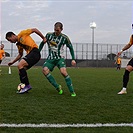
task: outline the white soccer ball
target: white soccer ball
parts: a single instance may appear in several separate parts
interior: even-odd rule
[[[24,83],[20,83],[17,88],[18,92],[19,91],[25,87],[25,84]]]

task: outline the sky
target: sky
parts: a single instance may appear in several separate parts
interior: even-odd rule
[[[55,22],[62,22],[64,27],[62,32],[68,36],[73,43],[92,43],[92,30],[90,27],[90,23],[95,22],[97,27],[94,30],[94,38],[95,43],[116,44],[124,44],[128,43],[130,35],[132,34],[132,30],[131,26],[133,22],[133,0],[37,0],[39,1],[33,0],[1,0],[0,5],[0,33],[0,39],[4,42],[6,32],[13,31],[16,35],[22,30],[29,28],[38,28],[44,35],[48,32],[53,32]],[[43,40],[35,34],[31,35],[37,42]]]

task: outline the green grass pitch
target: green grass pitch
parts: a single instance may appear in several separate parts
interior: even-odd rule
[[[122,81],[124,70],[124,68],[117,72],[115,68],[67,68],[68,73],[72,79],[74,88],[77,95],[76,97],[71,97],[67,87],[64,79],[57,68],[51,73],[55,78],[58,83],[62,85],[62,88],[64,92],[63,95],[59,95],[55,89],[50,84],[42,73],[42,67],[34,67],[27,71],[29,76],[29,79],[33,89],[29,93],[23,94],[16,94],[17,86],[20,82],[19,80],[18,71],[17,67],[11,67],[12,71],[11,75],[8,74],[8,67],[1,66],[2,71],[0,77],[0,124],[4,123],[13,124],[11,123],[19,124],[23,124],[30,123],[39,124],[43,123],[52,124],[75,124],[79,123],[80,124],[111,123],[117,124],[118,123],[133,123],[133,76],[131,72],[130,76],[130,80],[128,86],[128,93],[125,95],[117,95],[118,91],[120,91],[122,86]],[[40,133],[80,133],[84,132],[89,133],[126,133],[131,133],[133,127],[105,127],[87,128],[88,127],[77,128],[72,127],[64,128],[20,128],[0,127],[0,132],[3,133]]]

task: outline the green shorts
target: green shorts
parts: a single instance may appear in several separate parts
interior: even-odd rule
[[[63,67],[66,67],[65,59],[63,58],[59,58],[61,59],[53,59],[51,60],[47,59],[45,63],[44,62],[43,67],[47,67],[50,71],[54,71],[53,70],[56,65],[59,69]]]

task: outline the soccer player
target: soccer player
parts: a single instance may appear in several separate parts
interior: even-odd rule
[[[132,73],[133,67],[133,57],[128,63],[126,69],[125,67],[125,72],[123,76],[123,86],[122,90],[117,94],[126,94],[127,92],[127,86],[129,79],[129,75],[131,71]],[[133,35],[131,35],[129,43],[126,45],[124,47],[119,53],[118,51],[118,55],[119,57],[122,53],[122,52],[130,48],[133,44]]]
[[[74,56],[74,52],[72,44],[69,39],[65,34],[61,33],[63,29],[63,24],[60,22],[56,22],[54,26],[54,32],[48,33],[46,34],[46,38],[49,50],[49,54],[46,61],[43,66],[43,73],[48,80],[55,88],[59,93],[60,94],[64,93],[63,92],[61,85],[58,84],[54,78],[50,73],[51,70],[51,73],[56,65],[60,70],[61,73],[65,79],[65,81],[70,92],[72,97],[76,96],[76,94],[73,87],[72,81],[70,77],[67,72],[66,67],[65,60],[63,54],[63,48],[65,44],[68,48],[69,48],[72,59],[71,63],[74,67],[76,64],[75,58]],[[46,42],[42,41],[39,46],[39,50],[41,51],[43,47]]]
[[[25,85],[25,86],[20,92],[16,92],[21,94],[26,92],[28,91],[32,88],[29,82],[28,76],[26,70],[29,69],[39,61],[41,56],[40,53],[40,52],[37,45],[33,39],[31,38],[30,34],[35,33],[40,36],[43,40],[44,41],[46,41],[46,39],[43,35],[38,29],[34,28],[31,29],[22,30],[18,35],[17,35],[12,32],[7,32],[6,34],[6,38],[9,42],[14,43],[16,43],[16,45],[18,49],[18,53],[19,53],[14,60],[8,63],[9,66],[13,64],[19,60],[20,60],[18,64],[18,67],[20,79],[21,83],[24,83]],[[23,50],[25,50],[27,54],[21,59],[21,58],[23,55]]]
[[[0,65],[2,61],[5,57],[4,44],[1,44],[0,47]],[[1,73],[1,69],[0,71]]]
[[[115,64],[117,65],[116,70],[120,70],[121,66],[121,58],[119,57],[117,57]]]

